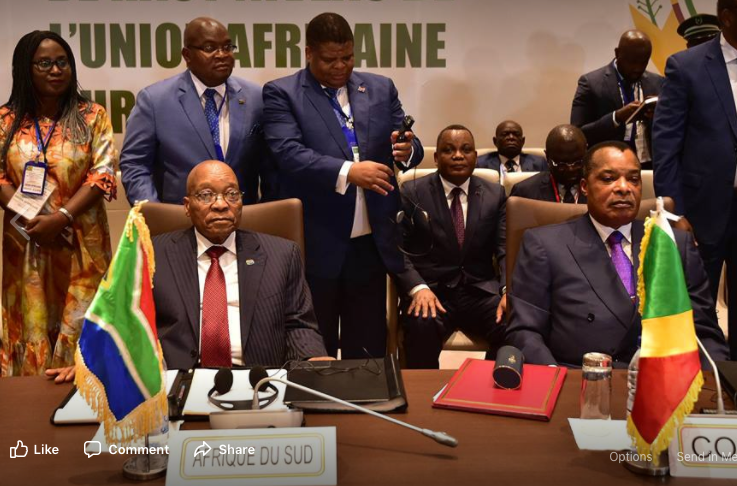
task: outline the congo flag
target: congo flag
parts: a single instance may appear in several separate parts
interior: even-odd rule
[[[650,454],[657,466],[660,453],[666,450],[677,428],[692,410],[700,392],[703,382],[692,308],[680,256],[672,229],[665,216],[661,199],[659,199],[656,212],[647,220],[640,253],[641,263],[638,272],[638,282],[639,310],[642,316],[642,341],[636,390],[632,412],[628,419],[627,428],[635,443],[640,454]]]
[[[155,265],[150,235],[138,203],[129,213],[120,243],[106,275],[100,285],[93,301],[86,314],[75,358],[76,374],[75,382],[81,394],[90,405],[104,426],[107,443],[125,445],[158,429],[167,411],[167,405],[161,347],[158,341],[152,287],[152,281]]]

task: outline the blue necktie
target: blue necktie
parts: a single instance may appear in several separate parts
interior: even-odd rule
[[[215,146],[220,146],[219,121],[219,117],[217,112],[217,108],[214,97],[216,93],[216,90],[209,88],[204,91],[204,94],[206,99],[204,111]]]

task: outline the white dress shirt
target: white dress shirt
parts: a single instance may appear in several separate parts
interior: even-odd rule
[[[725,61],[734,101],[737,109],[737,49],[728,43],[722,34],[720,37],[720,43],[723,56]],[[735,174],[734,186],[737,188],[737,173]]]
[[[610,257],[611,257],[611,249],[606,240],[615,231],[619,231],[623,236],[621,243],[624,252],[632,264],[633,262],[631,237],[632,223],[629,223],[620,227],[621,228],[614,229],[603,225],[597,221],[589,213],[589,216],[597,232],[601,238]]]
[[[446,180],[441,176],[439,176],[442,184],[449,209],[449,211],[453,200],[452,191],[457,187],[461,188],[461,193],[459,195],[462,209],[464,224],[465,229],[467,219],[468,199],[468,191],[470,183],[470,178],[468,179],[462,184],[458,186]],[[429,288],[429,286],[425,284],[418,284],[410,290],[409,295],[412,296],[420,290]],[[455,238],[455,233],[448,236]]]
[[[506,162],[510,160],[510,159],[503,155],[499,153],[500,161],[500,182],[503,186],[506,174],[509,172],[506,166]],[[513,172],[521,172],[520,155],[518,155],[512,159],[514,168]]]
[[[214,98],[217,110],[222,106],[219,115],[219,128],[220,144],[224,157],[227,152],[229,137],[229,111],[228,102],[226,98],[227,90],[227,85],[224,83],[220,85],[212,88],[216,91]],[[204,93],[208,87],[201,82],[195,75],[190,72],[196,90],[204,111],[206,100]]]
[[[228,322],[232,361],[232,365],[243,365],[239,300],[238,269],[235,239],[236,233],[232,232],[222,245],[216,245],[212,243],[195,229],[197,245],[197,258],[199,289],[199,310],[200,344],[201,350],[202,322],[202,302],[206,277],[211,265],[211,258],[205,253],[211,246],[224,246],[227,251],[221,255],[219,261],[225,278]]]

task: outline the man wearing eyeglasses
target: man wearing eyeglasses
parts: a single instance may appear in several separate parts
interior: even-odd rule
[[[262,106],[261,89],[258,85],[231,75],[235,62],[233,52],[236,48],[226,28],[219,21],[201,16],[189,22],[185,29],[182,53],[188,68],[185,72],[147,87],[140,92],[127,124],[120,162],[123,182],[128,200],[132,203],[138,200],[181,204],[186,192],[186,176],[201,161],[211,159],[223,161],[233,169],[244,192],[243,202],[249,204],[259,202],[259,181],[262,201],[275,198],[275,173],[264,141],[261,126]]]
[[[159,337],[169,369],[189,369],[194,367],[267,366],[280,366],[286,361],[326,356],[326,351],[316,323],[311,297],[304,278],[300,251],[294,243],[280,238],[237,229],[242,213],[241,193],[236,176],[228,165],[214,160],[198,164],[188,176],[184,208],[194,227],[153,237],[153,245],[157,263],[153,289]]]
[[[586,204],[586,196],[581,191],[579,185],[582,177],[583,167],[583,159],[586,152],[586,139],[583,133],[579,128],[572,125],[559,125],[551,130],[546,140],[546,154],[549,171],[539,173],[513,186],[510,195],[551,202]]]

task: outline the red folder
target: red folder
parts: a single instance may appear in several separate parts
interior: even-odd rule
[[[567,372],[567,368],[524,364],[522,385],[516,390],[501,389],[495,386],[492,376],[495,362],[468,358],[457,371],[433,403],[433,407],[453,409],[475,412],[513,416],[546,421],[550,419]]]

